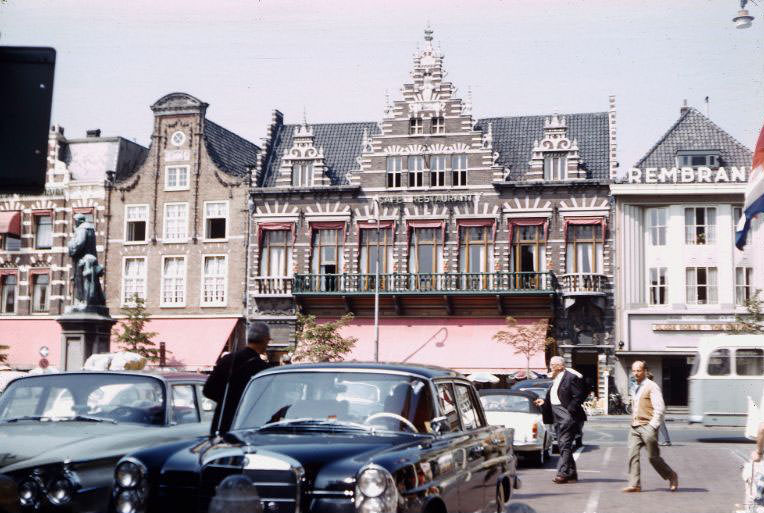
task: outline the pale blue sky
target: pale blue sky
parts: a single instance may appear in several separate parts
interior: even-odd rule
[[[121,135],[148,145],[152,127],[150,105],[167,92],[185,91],[209,103],[208,117],[260,145],[274,107],[284,112],[287,122],[300,122],[305,108],[309,122],[381,121],[386,90],[396,99],[401,85],[409,79],[413,53],[429,20],[445,57],[446,70],[463,98],[472,87],[475,117],[600,111],[607,110],[609,93],[617,96],[619,159],[622,171],[634,164],[677,118],[682,99],[704,111],[704,96],[710,96],[710,118],[751,148],[764,119],[764,1],[750,7],[756,17],[752,29],[736,30],[731,20],[738,8],[738,0],[492,0],[349,1],[265,0],[257,1],[133,0],[127,1],[9,0],[0,6],[0,45],[52,45],[58,52],[52,121],[65,127],[67,137],[82,137],[87,128],[101,128],[104,135]]]

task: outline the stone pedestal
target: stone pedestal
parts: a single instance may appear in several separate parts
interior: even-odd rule
[[[57,318],[57,322],[62,326],[62,337],[61,366],[62,370],[71,371],[81,370],[86,359],[94,353],[105,353],[110,351],[110,345],[111,329],[117,321],[111,318],[107,308],[103,307],[89,308],[93,311],[70,311]]]

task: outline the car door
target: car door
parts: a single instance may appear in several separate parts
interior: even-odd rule
[[[449,381],[436,382],[437,395],[439,408],[438,416],[445,417],[441,433],[434,441],[431,448],[423,457],[423,461],[428,461],[427,465],[431,467],[435,465],[438,474],[440,493],[446,504],[447,511],[463,511],[460,506],[460,491],[466,471],[466,453],[464,444],[465,438],[462,428],[460,416],[457,409],[453,384]]]
[[[496,476],[489,472],[487,461],[493,455],[489,454],[492,445],[489,441],[490,431],[479,407],[477,397],[471,385],[466,383],[456,382],[454,384],[456,401],[465,435],[466,474],[460,490],[460,499],[461,511],[466,512],[484,511],[487,503],[493,499],[493,492]]]

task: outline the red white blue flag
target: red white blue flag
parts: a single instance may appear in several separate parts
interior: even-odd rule
[[[747,234],[752,220],[756,215],[764,211],[764,127],[762,127],[754,152],[752,166],[749,176],[743,212],[736,229],[736,247],[741,251],[745,245]]]

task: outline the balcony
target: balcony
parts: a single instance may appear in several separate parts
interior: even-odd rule
[[[560,290],[563,296],[600,296],[605,295],[609,284],[607,276],[602,274],[592,273],[574,273],[572,274],[563,274],[558,277]]]
[[[293,280],[291,277],[265,277],[259,276],[254,278],[254,294],[258,296],[291,296]]]

